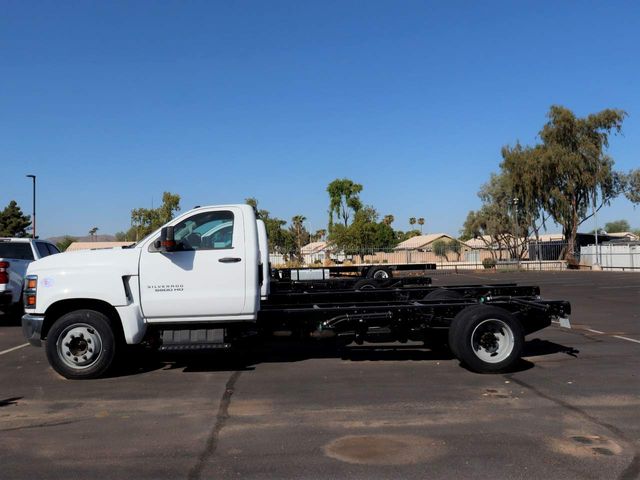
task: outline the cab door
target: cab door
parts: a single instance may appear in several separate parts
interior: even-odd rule
[[[177,248],[172,252],[161,251],[151,242],[148,248],[143,249],[140,261],[140,280],[141,304],[144,316],[150,321],[174,321],[182,319],[197,320],[228,320],[242,317],[245,304],[246,258],[242,211],[236,207],[224,207],[197,212],[174,225]]]

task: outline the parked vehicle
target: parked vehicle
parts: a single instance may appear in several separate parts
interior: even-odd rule
[[[50,255],[60,253],[56,246],[47,241],[27,238],[8,238],[4,237],[0,239],[0,310],[20,310],[22,307],[22,288],[28,265],[32,262]]]
[[[546,327],[557,317],[567,327],[571,308],[568,301],[541,300],[539,287],[512,284],[470,285],[441,288],[432,287],[272,292],[267,253],[267,236],[262,222],[256,220],[254,210],[248,205],[227,205],[196,208],[183,214],[130,248],[72,252],[46,258],[29,265],[24,293],[25,312],[22,323],[25,336],[32,345],[40,346],[45,339],[47,357],[54,370],[68,378],[91,378],[103,375],[128,344],[143,344],[163,350],[229,349],[251,338],[258,341],[274,335],[309,341],[332,339],[339,342],[422,341],[433,347],[447,343],[454,354],[471,369],[481,372],[497,372],[510,368],[521,356],[525,335]],[[220,241],[202,241],[222,224],[226,234]]]

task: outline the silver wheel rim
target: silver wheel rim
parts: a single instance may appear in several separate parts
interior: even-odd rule
[[[385,279],[389,278],[389,275],[387,271],[383,270],[378,270],[374,273],[373,278],[376,279]]]
[[[57,350],[59,358],[69,367],[75,370],[81,370],[89,368],[97,362],[101,356],[103,352],[101,336],[95,328],[87,324],[81,323],[68,326],[60,335],[57,342]]]
[[[479,323],[473,331],[471,338],[471,346],[474,353],[479,359],[487,363],[498,363],[509,357],[513,350],[515,345],[515,337],[511,328],[504,321],[497,319],[486,319]]]

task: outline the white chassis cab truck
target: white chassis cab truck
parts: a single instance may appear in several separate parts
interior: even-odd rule
[[[497,372],[510,368],[521,356],[525,335],[550,325],[552,319],[559,318],[566,325],[571,306],[565,301],[541,300],[538,287],[512,284],[469,285],[441,288],[422,286],[398,288],[271,292],[266,230],[249,205],[222,205],[196,208],[179,216],[132,247],[72,252],[48,257],[28,265],[24,294],[25,313],[22,320],[23,334],[32,345],[39,346],[45,341],[47,359],[57,372],[69,379],[93,378],[103,375],[118,356],[124,355],[126,345],[141,344],[161,350],[231,349],[250,338],[255,342],[273,335],[287,336],[299,341],[318,341],[328,339],[345,344],[354,342],[422,341],[431,348],[446,344],[467,367],[480,372]]]

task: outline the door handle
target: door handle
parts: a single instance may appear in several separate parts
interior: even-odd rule
[[[236,263],[241,261],[241,258],[235,257],[225,257],[218,260],[218,261],[222,263]]]

